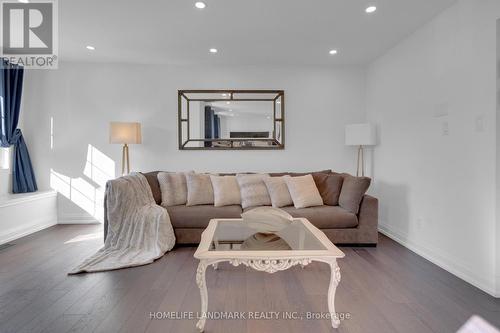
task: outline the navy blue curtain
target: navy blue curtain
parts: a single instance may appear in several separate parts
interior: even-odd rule
[[[220,118],[218,115],[214,115],[213,120],[213,126],[214,124],[213,133],[213,137],[216,138],[220,138]]]
[[[21,130],[17,127],[19,119],[23,80],[24,69],[20,66],[9,63],[5,61],[0,61],[0,125],[0,147],[7,147],[14,146],[13,173],[13,193],[24,193],[37,191],[37,186],[34,173],[29,155],[28,150],[23,138]]]

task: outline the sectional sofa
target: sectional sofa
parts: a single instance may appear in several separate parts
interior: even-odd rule
[[[378,199],[366,194],[362,196],[357,214],[338,206],[332,206],[328,205],[298,209],[292,206],[281,208],[295,217],[305,217],[314,225],[323,231],[334,244],[376,246],[378,239]],[[239,205],[216,207],[212,205],[204,205],[192,206],[180,205],[167,208],[175,232],[177,244],[198,244],[201,238],[201,234],[207,226],[210,220],[214,218],[239,218],[241,213],[254,207],[244,209]],[[143,173],[147,180],[156,203],[160,205],[162,200],[160,186],[157,177],[158,171]],[[294,176],[303,175],[308,173],[271,173],[270,176],[280,176],[287,175]],[[104,224],[106,238],[107,225],[106,212]],[[331,170],[323,170],[315,173],[331,173]],[[104,205],[106,211],[106,197]]]

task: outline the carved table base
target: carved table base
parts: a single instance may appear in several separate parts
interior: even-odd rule
[[[218,263],[226,261],[235,266],[244,265],[252,268],[258,271],[263,271],[269,273],[274,273],[278,271],[282,271],[297,265],[304,267],[313,261],[323,262],[329,264],[331,271],[331,275],[328,293],[328,309],[331,316],[331,323],[333,328],[337,328],[341,323],[336,314],[334,302],[336,289],[341,279],[340,269],[335,258],[281,258],[277,259],[201,259],[197,269],[196,280],[198,286],[200,290],[201,300],[201,317],[197,323],[196,327],[203,333],[206,321],[206,316],[208,309],[208,294],[205,276],[206,270],[208,266],[213,265],[214,269],[217,269]]]

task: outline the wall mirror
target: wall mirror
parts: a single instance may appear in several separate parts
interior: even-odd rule
[[[285,122],[284,113],[284,91],[280,90],[178,90],[178,141],[180,150],[203,150],[284,149],[284,136]]]

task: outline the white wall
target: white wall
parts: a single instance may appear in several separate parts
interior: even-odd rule
[[[497,295],[500,294],[500,154],[499,150],[500,146],[500,81],[500,18],[497,22],[497,34],[496,38],[497,44],[497,76],[496,74],[497,81],[496,90],[497,94],[496,125],[496,148],[497,146],[496,153],[496,289]]]
[[[500,17],[500,0],[460,0],[369,66],[367,74],[367,118],[378,125],[380,130],[380,145],[376,148],[374,166],[374,193],[380,197],[380,229],[427,258],[491,294],[500,294],[500,290],[495,288],[495,264],[498,254],[495,223],[496,193],[496,93],[495,60],[496,19]]]
[[[101,168],[108,169],[109,163],[105,156],[116,162],[115,171],[119,174],[121,146],[108,144],[108,121],[140,121],[143,126],[143,145],[130,147],[131,169],[143,171],[156,170],[237,171],[267,171],[333,169],[353,172],[355,163],[355,149],[344,146],[344,124],[363,121],[365,114],[364,70],[360,68],[316,67],[182,67],[106,64],[62,63],[57,71],[30,71],[26,73],[24,100],[25,133],[41,189],[50,187],[50,169],[55,171],[55,179],[70,200],[62,196],[59,205],[59,217],[62,222],[89,220],[89,215],[99,215],[93,202],[102,196],[102,180],[89,176],[91,168],[98,176]],[[281,151],[179,151],[177,140],[177,89],[215,89],[284,89],[286,98],[286,149]],[[108,165],[104,167],[89,165],[87,159],[89,144],[101,163]],[[54,148],[50,148],[50,117],[54,120]],[[71,189],[64,188],[69,181]]]
[[[5,195],[10,191],[11,175],[11,161],[10,157],[11,153],[9,148],[4,148],[0,147],[0,196]]]

